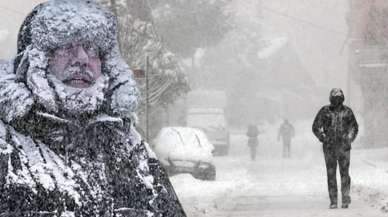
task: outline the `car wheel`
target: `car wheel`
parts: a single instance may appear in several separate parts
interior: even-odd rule
[[[210,167],[210,169],[209,167],[205,173],[204,172],[205,176],[205,180],[207,180],[214,181],[216,178],[216,172],[215,167]]]

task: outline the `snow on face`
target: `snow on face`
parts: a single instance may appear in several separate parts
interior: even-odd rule
[[[115,115],[133,118],[137,103],[138,91],[130,69],[121,56],[117,40],[117,31],[116,18],[108,11],[98,6],[94,1],[84,0],[53,0],[45,2],[37,11],[31,21],[31,35],[25,30],[23,40],[26,44],[19,66],[16,72],[16,77],[21,80],[25,80],[26,88],[24,95],[30,101],[22,100],[24,107],[16,106],[17,115],[8,115],[7,120],[26,113],[34,102],[38,103],[46,108],[50,112],[56,113],[63,110],[74,115],[78,113],[92,112],[100,106],[104,100],[103,92],[111,93],[106,101],[110,103],[109,107]],[[19,95],[11,96],[9,98],[21,99]]]
[[[49,108],[48,110],[56,112],[61,109],[66,113],[72,115],[80,113],[90,113],[98,109],[104,100],[104,93],[108,86],[108,78],[111,78],[112,68],[106,70],[106,74],[102,75],[101,60],[117,43],[116,38],[116,24],[115,19],[111,13],[99,7],[94,1],[78,0],[53,0],[45,3],[39,10],[31,22],[31,36],[32,42],[31,47],[24,52],[29,56],[28,60],[31,64],[26,74],[28,85],[38,97],[37,98],[39,102]],[[47,71],[41,69],[47,69]]]
[[[99,54],[98,47],[89,43],[85,44],[75,43],[71,43],[71,44],[63,46],[52,51],[50,55],[49,66],[49,73],[54,74],[58,80],[62,81],[66,85],[77,88],[88,88],[95,84],[96,80],[101,76],[101,62]]]
[[[108,85],[108,77],[105,75],[101,75],[97,78],[92,86],[85,88],[80,88],[65,84],[54,75],[50,73],[47,78],[54,86],[55,91],[59,99],[62,109],[68,114],[73,115],[85,113],[91,113],[99,109],[103,103],[104,99],[104,93]]]

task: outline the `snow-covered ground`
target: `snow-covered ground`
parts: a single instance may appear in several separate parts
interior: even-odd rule
[[[388,216],[388,149],[380,149],[370,150],[354,149],[351,156],[352,198],[352,203],[349,209],[345,210],[341,209],[333,210],[328,209],[329,202],[327,190],[325,166],[320,144],[312,135],[310,121],[303,121],[295,124],[296,132],[296,137],[293,142],[291,159],[285,159],[281,158],[282,149],[281,145],[277,140],[277,129],[279,124],[261,126],[262,133],[259,138],[260,142],[258,153],[258,159],[254,162],[250,161],[248,148],[244,130],[236,131],[232,134],[232,146],[230,155],[225,157],[217,157],[213,160],[217,168],[217,181],[200,181],[187,174],[182,174],[170,178],[180,199],[189,217],[206,216],[272,216],[318,217],[331,216],[364,216],[371,217]]]

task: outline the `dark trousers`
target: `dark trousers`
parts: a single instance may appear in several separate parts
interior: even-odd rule
[[[327,173],[327,178],[329,195],[331,203],[337,203],[337,195],[338,193],[336,176],[337,164],[338,162],[340,173],[341,179],[341,183],[342,203],[350,203],[350,189],[351,179],[349,175],[350,155],[350,150],[347,150],[324,148],[324,153],[326,165]]]
[[[289,158],[291,157],[290,152],[290,150],[291,142],[283,142],[283,158]]]
[[[250,146],[250,150],[251,158],[252,161],[255,161],[256,157],[257,147],[255,146]]]

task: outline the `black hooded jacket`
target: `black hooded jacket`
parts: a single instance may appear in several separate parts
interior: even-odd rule
[[[343,105],[344,97],[341,90],[339,96],[334,96],[332,92],[330,98],[331,104],[326,106],[322,107],[316,116],[312,126],[312,130],[316,137],[323,143],[325,147],[333,147],[337,148],[344,147],[349,149],[351,148],[350,144],[354,141],[358,133],[358,125],[355,117],[352,110],[348,106]]]

